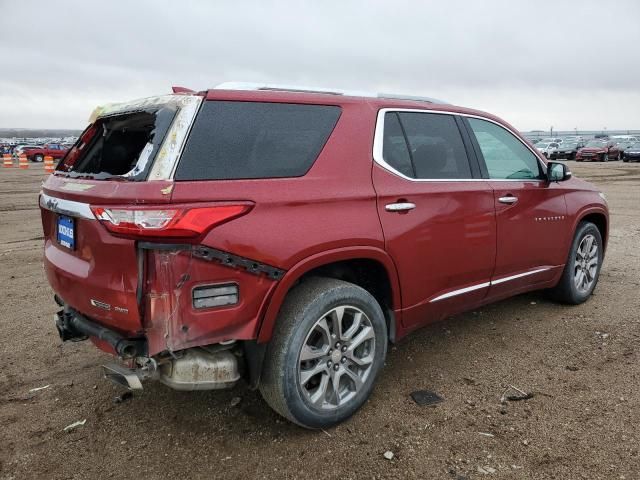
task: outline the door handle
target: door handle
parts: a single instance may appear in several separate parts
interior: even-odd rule
[[[506,195],[508,196],[499,197],[498,201],[501,203],[506,204],[513,204],[517,202],[518,200],[518,198],[512,195]]]
[[[417,206],[413,203],[407,202],[397,202],[399,203],[395,203],[387,204],[385,207],[386,211],[393,212],[404,212],[409,211],[415,208]]]

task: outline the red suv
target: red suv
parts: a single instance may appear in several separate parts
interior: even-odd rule
[[[62,341],[87,339],[125,361],[104,366],[105,376],[130,388],[142,388],[142,381],[154,379],[180,390],[228,388],[243,378],[251,388],[259,388],[268,404],[287,419],[309,428],[326,427],[348,418],[367,400],[384,361],[388,345],[420,327],[453,314],[528,291],[546,289],[561,302],[576,304],[586,301],[596,286],[608,236],[608,209],[603,195],[594,186],[573,177],[562,163],[547,162],[514,128],[492,115],[427,99],[372,94],[237,84],[197,93],[175,88],[178,93],[102,108],[42,188],[40,202],[45,239],[44,268],[61,309],[54,317]]]

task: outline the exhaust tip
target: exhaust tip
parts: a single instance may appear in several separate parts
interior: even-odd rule
[[[116,384],[124,387],[130,390],[141,391],[143,388],[140,377],[134,369],[127,368],[118,364],[108,364],[102,366],[104,378],[105,378]]]

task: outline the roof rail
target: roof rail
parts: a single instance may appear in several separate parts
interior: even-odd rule
[[[448,102],[430,97],[418,96],[398,94],[388,93],[378,93],[377,96],[379,98],[386,99],[405,100],[418,101],[430,103],[435,104],[449,104]]]
[[[428,97],[382,93],[354,90],[335,89],[323,87],[315,87],[273,84],[245,82],[224,82],[213,87],[213,89],[234,90],[259,91],[282,91],[304,93],[316,93],[334,95],[352,96],[374,98],[403,100],[420,101],[435,104],[447,104],[447,102]]]

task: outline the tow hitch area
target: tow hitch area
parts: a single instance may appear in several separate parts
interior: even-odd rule
[[[111,345],[119,356],[124,359],[147,355],[147,343],[145,338],[127,338],[115,331],[105,327],[91,320],[66,305],[63,310],[57,312],[54,316],[54,321],[59,334],[62,341],[80,341],[92,337],[102,340]]]

